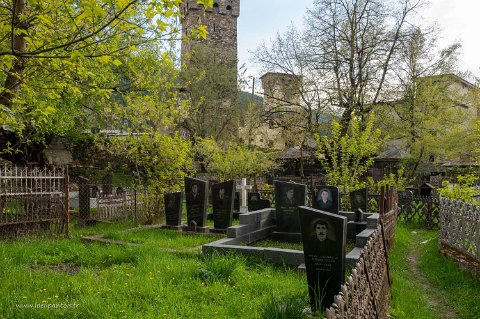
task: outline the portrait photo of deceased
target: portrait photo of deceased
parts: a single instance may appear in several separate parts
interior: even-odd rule
[[[339,207],[339,193],[338,188],[330,186],[321,186],[316,189],[316,191],[312,205],[314,208],[333,213],[338,213]]]
[[[308,207],[299,207],[299,214],[303,246],[311,306],[313,309],[316,305],[316,300],[315,296],[324,296],[322,303],[323,307],[333,302],[334,295],[340,290],[341,285],[344,281],[345,271],[345,252],[347,225],[347,218],[343,216],[323,211]]]
[[[298,216],[298,207],[307,205],[306,204],[307,185],[290,182],[278,181],[274,181],[275,189],[276,210],[277,232],[300,233],[300,228]]]
[[[350,196],[351,210],[354,211],[358,209],[360,209],[363,211],[367,211],[368,201],[368,188],[364,188],[362,189],[350,192]]]

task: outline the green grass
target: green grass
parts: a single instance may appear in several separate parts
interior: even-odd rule
[[[260,260],[230,255],[202,255],[190,250],[166,251],[161,247],[192,248],[206,241],[218,239],[204,235],[186,236],[167,230],[153,230],[121,233],[123,226],[103,224],[90,229],[86,228],[75,230],[72,239],[54,239],[35,237],[5,242],[0,247],[0,318],[261,318],[272,296],[278,296],[280,304],[292,303],[281,296],[308,296],[306,277],[292,269],[271,266]],[[82,234],[97,234],[104,231],[127,236],[138,236],[140,244],[135,246],[107,245],[82,242],[78,236]],[[59,271],[59,265],[76,271]],[[306,298],[303,302],[303,308],[309,307]]]
[[[152,245],[158,248],[169,249],[177,249],[194,248],[213,241],[218,240],[221,236],[213,234],[200,235],[198,234],[185,234],[176,230],[144,229],[145,230],[123,231],[111,231],[106,233],[105,238],[113,239],[133,243]]]
[[[439,252],[437,244],[437,232],[425,230],[415,226],[409,226],[404,223],[398,223],[396,233],[394,247],[390,255],[391,278],[393,279],[391,308],[390,312],[393,318],[425,319],[442,318],[438,308],[429,306],[428,300],[433,300],[443,305],[447,304],[459,318],[466,319],[480,318],[480,282],[467,273],[460,270],[454,261],[444,256]],[[406,258],[414,248],[418,253],[418,270],[427,283],[428,287],[422,286],[416,276],[411,272],[410,261]]]
[[[435,289],[437,291],[442,291],[448,298],[449,303],[460,317],[465,319],[469,318],[474,319],[480,318],[480,281],[474,278],[467,272],[459,270],[458,265],[454,260],[439,253],[438,250],[437,237],[435,239],[424,244],[424,249],[421,255],[419,266]]]

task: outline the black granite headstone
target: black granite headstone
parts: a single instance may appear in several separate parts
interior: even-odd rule
[[[186,204],[187,212],[187,224],[190,225],[192,220],[195,221],[197,227],[205,227],[206,223],[208,198],[208,182],[201,180],[188,177],[184,177],[185,187]]]
[[[171,226],[180,226],[182,221],[182,214],[183,196],[183,192],[176,192],[172,193],[166,193],[164,196],[165,209],[166,217],[166,225]]]
[[[311,307],[314,311],[319,308],[324,309],[332,304],[334,300],[334,296],[339,293],[345,277],[345,249],[347,229],[347,218],[343,216],[322,211],[307,207],[299,207],[299,213],[301,226],[308,286],[309,290],[310,302]]]
[[[306,205],[307,186],[306,185],[289,182],[278,181],[274,181],[275,189],[276,215],[276,231],[272,235],[272,239],[276,240],[293,241],[301,241],[300,228],[300,224],[298,214],[298,207]]]
[[[350,192],[350,196],[351,210],[353,211],[357,211],[355,210],[360,209],[363,211],[367,211],[368,201],[368,188],[364,188],[362,189]]]
[[[236,181],[232,180],[221,183],[216,184],[212,186],[212,205],[213,209],[214,229],[226,229],[231,226],[233,218],[233,210],[235,186],[235,182]]]
[[[237,211],[237,213],[240,209],[240,192],[235,192],[234,197],[234,211]]]
[[[266,208],[270,208],[271,206],[270,200],[266,199],[262,199],[260,193],[256,192],[250,192],[252,193],[248,193],[248,208],[251,212],[264,209]]]
[[[312,203],[313,208],[320,209],[320,210],[336,214],[338,214],[340,203],[339,195],[339,191],[337,187],[329,186],[320,186],[315,189],[314,197]]]
[[[86,177],[79,176],[78,178],[79,194],[79,218],[81,221],[81,223],[85,223],[90,220],[90,187],[89,183],[90,183],[89,179],[85,178]]]
[[[111,195],[113,192],[113,174],[114,173],[110,172],[104,176],[102,180],[102,191],[103,195]]]

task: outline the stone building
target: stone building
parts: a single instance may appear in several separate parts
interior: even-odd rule
[[[237,20],[240,14],[240,0],[215,0],[212,8],[205,9],[203,5],[199,5],[196,0],[185,0],[180,9],[183,16],[181,20],[183,39],[188,39],[191,41],[183,41],[181,50],[182,56],[182,61],[188,58],[190,52],[198,45],[206,47],[213,50],[217,56],[230,63],[234,64],[236,68],[237,61]],[[202,25],[206,26],[208,33],[206,40],[193,37],[189,38],[192,29]]]

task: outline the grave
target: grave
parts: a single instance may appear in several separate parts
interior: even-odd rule
[[[248,210],[251,211],[255,211],[260,210],[271,207],[271,203],[270,200],[261,198],[261,194],[257,192],[252,192],[248,193]]]
[[[196,178],[184,177],[185,189],[186,202],[187,214],[187,224],[190,229],[194,228],[200,231],[205,231],[207,214],[208,194],[208,182]]]
[[[351,210],[353,211],[357,211],[355,210],[360,209],[363,211],[367,211],[368,201],[368,188],[364,188],[362,189],[350,192],[350,196]]]
[[[181,226],[182,220],[183,192],[175,192],[173,193],[166,193],[164,196],[165,209],[166,217],[166,226],[171,227],[177,228]]]
[[[240,194],[240,205],[239,210],[240,214],[246,213],[248,212],[247,201],[247,190],[253,189],[251,185],[247,185],[246,180],[246,178],[242,178],[241,183],[240,185],[237,185],[236,189],[240,191],[239,196]]]
[[[214,228],[217,230],[224,230],[226,233],[226,229],[231,226],[233,218],[234,193],[235,189],[234,190],[235,182],[232,180],[221,183],[215,184],[212,187],[212,204],[213,210]]]
[[[304,254],[311,308],[314,312],[319,306],[323,309],[333,303],[334,297],[340,290],[345,278],[345,251],[347,228],[347,218],[339,215],[326,212],[307,207],[300,207],[299,212]]]
[[[113,174],[114,173],[110,172],[103,177],[102,182],[102,195],[111,195],[113,192]]]
[[[315,189],[314,196],[312,200],[312,204],[313,208],[319,209],[323,211],[329,212],[334,214],[338,214],[340,205],[339,191],[337,187],[329,186],[320,186]]]
[[[298,207],[306,205],[307,186],[302,184],[293,183],[293,182],[274,181],[275,188],[276,216],[276,229],[272,234],[272,240],[291,242],[301,242],[300,224],[298,214]]]

